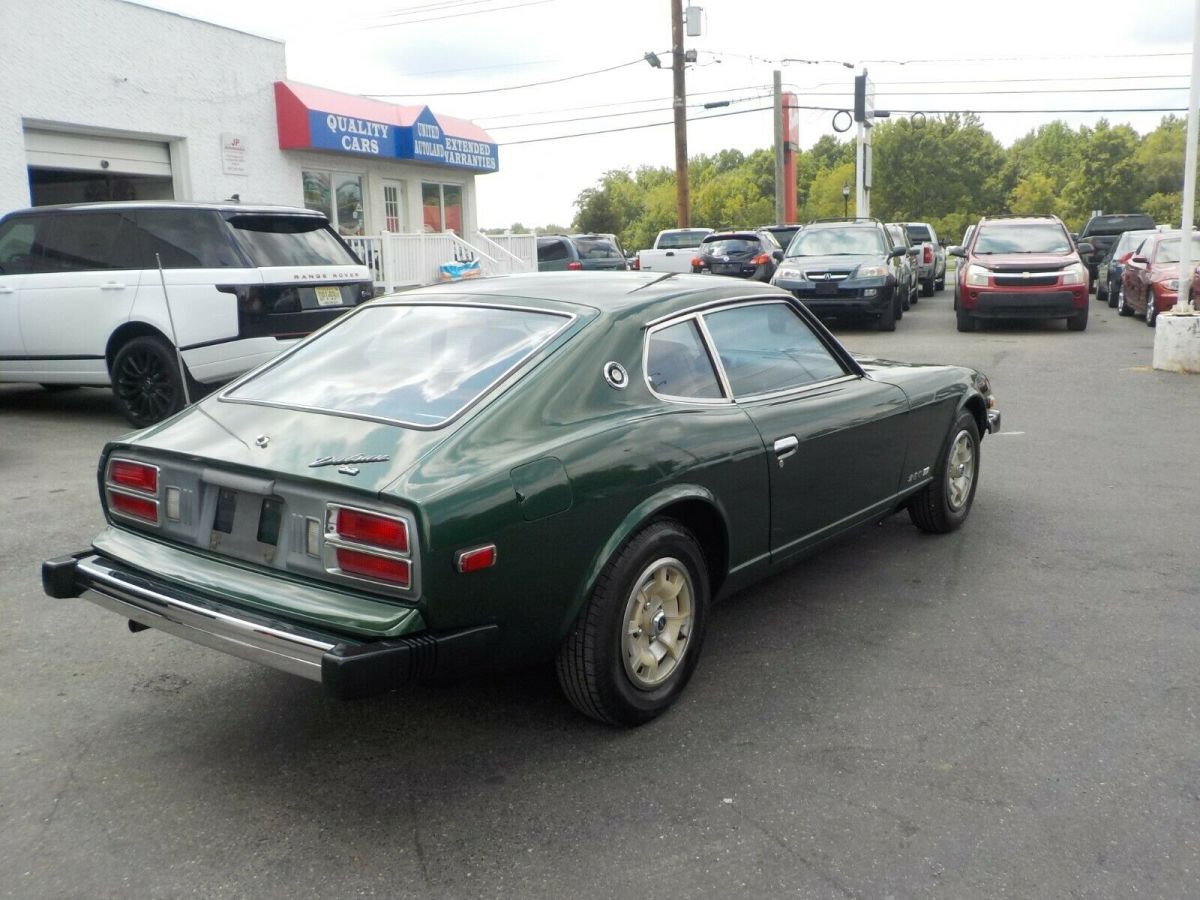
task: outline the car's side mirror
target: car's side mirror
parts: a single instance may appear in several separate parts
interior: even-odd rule
[[[1135,255],[1130,258],[1129,263],[1134,265],[1147,266],[1149,263],[1148,259],[1144,256],[1139,255]]]
[[[1077,245],[1077,252],[1081,255],[1092,255],[1095,249],[1093,244],[1086,242]]]
[[[896,258],[907,255],[907,250],[902,246],[894,246],[889,254],[889,258]]]
[[[777,262],[780,261],[784,258],[784,253],[782,249],[777,250],[773,251],[772,256]]]
[[[1078,233],[1074,232],[1070,232],[1070,236],[1072,240],[1073,241],[1077,242],[1079,238],[1079,237]]]
[[[959,245],[953,245],[948,248],[947,253],[951,256],[965,259],[967,255],[966,248]]]

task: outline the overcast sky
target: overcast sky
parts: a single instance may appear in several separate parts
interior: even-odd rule
[[[145,4],[286,41],[289,79],[362,95],[381,96],[476,121],[500,144],[500,172],[477,177],[480,226],[571,224],[576,196],[609,169],[674,165],[670,70],[651,68],[641,57],[652,50],[669,66],[670,0],[147,0]],[[747,153],[773,141],[769,108],[772,71],[780,68],[786,90],[796,91],[801,105],[842,108],[852,104],[853,75],[865,65],[877,86],[877,107],[901,110],[977,110],[986,128],[1006,146],[1038,125],[1059,117],[1076,126],[1105,117],[1145,133],[1157,124],[1163,113],[992,113],[986,110],[1043,110],[1184,108],[1190,74],[1193,3],[1188,0],[1061,2],[1054,0],[923,2],[772,0],[700,0],[704,35],[685,41],[699,56],[686,75],[689,104],[730,100],[729,107],[689,110],[689,117],[713,117],[688,123],[689,156],[733,147]],[[831,129],[832,111],[803,111],[800,140],[806,148]],[[559,79],[612,67],[615,71],[514,90],[494,89]],[[597,130],[611,133],[530,142]],[[653,123],[665,125],[612,132]]]

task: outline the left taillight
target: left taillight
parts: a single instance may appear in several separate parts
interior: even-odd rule
[[[159,467],[129,459],[113,458],[107,464],[105,480],[105,497],[109,511],[117,515],[147,524],[160,525],[159,482]]]
[[[929,264],[933,262],[934,256],[933,250],[930,245],[926,244],[923,249],[923,264]]]
[[[412,567],[409,523],[403,518],[374,511],[334,504],[328,504],[326,514],[325,543],[330,552],[326,559],[327,570],[334,573],[372,580],[405,589],[412,587]]]
[[[772,261],[772,256],[766,252],[755,257],[752,261],[753,264],[757,266],[766,265]]]

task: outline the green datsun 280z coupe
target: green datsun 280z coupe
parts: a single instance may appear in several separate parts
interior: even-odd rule
[[[568,273],[516,276],[419,290],[366,303],[276,359],[164,422],[106,446],[99,464],[99,488],[108,524],[88,550],[43,564],[43,586],[52,597],[85,597],[129,619],[133,630],[151,627],[312,679],[340,697],[360,697],[405,683],[553,659],[566,697],[585,714],[607,722],[637,725],[658,715],[680,694],[698,661],[711,604],[848,530],[905,508],[923,531],[949,532],[965,521],[978,483],[981,435],[1000,426],[987,378],[966,368],[857,361],[791,296],[769,286],[689,275]]]

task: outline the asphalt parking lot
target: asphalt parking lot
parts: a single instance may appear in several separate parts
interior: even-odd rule
[[[920,534],[902,514],[719,606],[710,622],[703,661],[681,702],[640,730],[618,731],[581,718],[561,697],[548,667],[441,688],[419,687],[365,702],[335,703],[316,685],[150,631],[132,636],[119,618],[83,601],[51,601],[40,592],[39,561],[84,547],[101,526],[94,467],[103,441],[126,430],[105,390],[50,394],[32,386],[0,386],[0,792],[0,896],[21,898],[188,897],[432,897],[1177,898],[1197,896],[1200,877],[1200,626],[1196,450],[1200,445],[1200,379],[1152,371],[1153,331],[1093,300],[1088,331],[1070,334],[1061,322],[1007,325],[957,334],[948,289],[907,312],[894,334],[835,327],[851,350],[882,357],[973,364],[990,375],[1004,415],[1004,433],[984,439],[977,503],[963,531],[939,538]]]

